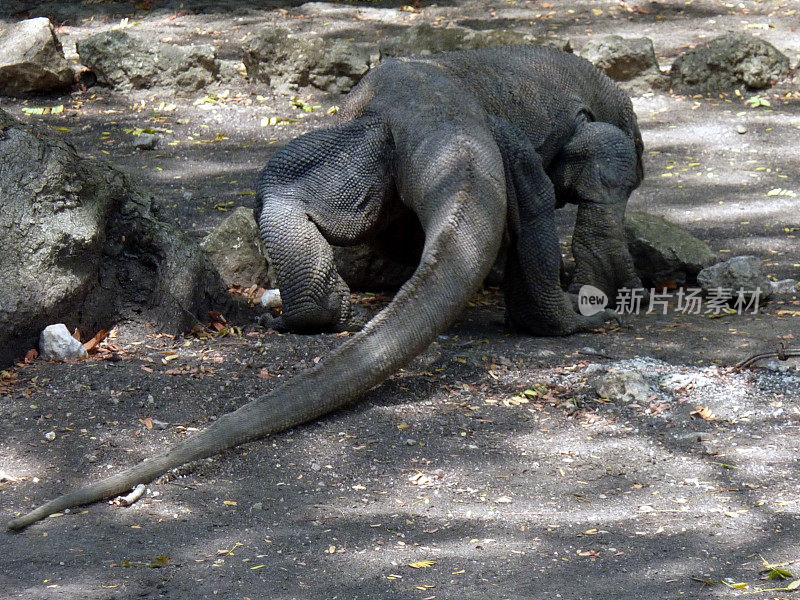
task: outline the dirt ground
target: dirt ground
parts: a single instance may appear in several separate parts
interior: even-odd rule
[[[149,486],[145,497],[127,508],[101,503],[48,519],[19,534],[0,533],[0,599],[266,598],[466,598],[529,599],[793,598],[797,591],[757,591],[789,587],[800,578],[800,374],[792,363],[735,374],[727,366],[800,334],[800,300],[790,297],[764,305],[759,314],[713,318],[675,313],[635,316],[631,328],[557,339],[513,336],[504,329],[500,294],[489,289],[422,356],[355,406],[320,421],[191,465]],[[102,359],[60,365],[38,361],[2,373],[0,380],[0,522],[85,482],[141,460],[312,364],[342,340],[335,336],[279,335],[242,322],[234,335],[181,337],[120,332]],[[374,39],[415,23],[458,24],[475,28],[516,27],[568,37],[577,50],[594,34],[652,37],[663,70],[685,48],[728,30],[747,30],[772,42],[797,65],[800,54],[800,2],[537,2],[474,0],[399,10],[401,3],[299,4],[274,2],[10,2],[0,6],[0,20],[46,15],[54,19],[68,56],[74,56],[75,41],[129,19],[130,33],[146,39],[213,43],[223,59],[236,60],[245,36],[276,23],[301,31]],[[262,86],[235,78],[193,95],[175,95],[165,90],[124,93],[97,87],[61,97],[0,101],[3,108],[22,118],[46,120],[80,150],[135,174],[183,227],[201,236],[220,222],[234,205],[253,206],[252,182],[274,151],[290,138],[331,121],[325,112],[342,99],[303,89],[299,95],[322,108],[307,114]],[[800,197],[766,195],[773,188],[800,192],[800,87],[791,78],[760,94],[772,107],[750,108],[745,97],[687,98],[659,91],[634,98],[646,147],[646,180],[629,205],[682,223],[724,257],[755,253],[774,278],[799,277]],[[597,378],[613,370],[643,373],[654,390],[647,402],[604,402],[593,389]],[[129,129],[158,129],[163,141],[153,152],[135,151]],[[26,117],[23,107],[64,105],[59,115]],[[764,563],[778,564],[794,578],[768,581]],[[299,123],[261,127],[262,118],[273,116],[298,119]]]

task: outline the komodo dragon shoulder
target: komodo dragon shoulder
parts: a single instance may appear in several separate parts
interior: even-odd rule
[[[7,523],[15,531],[58,511],[117,495],[183,464],[318,418],[355,400],[423,351],[456,317],[491,268],[506,230],[511,239],[506,278],[507,321],[517,329],[537,334],[561,335],[596,327],[609,315],[601,313],[590,318],[576,313],[559,284],[560,255],[554,220],[555,207],[570,201],[579,205],[573,246],[577,267],[574,285],[591,283],[609,292],[622,285],[638,285],[620,226],[628,196],[641,180],[641,140],[629,99],[605,76],[587,62],[571,55],[543,48],[519,47],[450,53],[428,58],[390,60],[373,69],[352,92],[336,126],[307,134],[289,143],[268,163],[257,184],[261,232],[274,265],[284,301],[285,327],[305,331],[344,328],[349,320],[349,293],[333,264],[330,244],[352,244],[386,230],[397,211],[412,211],[425,231],[424,245],[418,267],[387,307],[321,361],[168,450],[110,477],[64,495]]]

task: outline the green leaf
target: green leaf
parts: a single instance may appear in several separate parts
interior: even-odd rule
[[[773,568],[769,570],[768,579],[773,580],[785,580],[793,578],[793,575],[789,572],[783,569],[777,568]]]
[[[154,568],[159,568],[168,565],[172,562],[171,558],[161,555],[163,556],[156,557],[156,559],[147,566]]]
[[[797,197],[797,193],[792,190],[780,188],[773,188],[767,192],[766,196],[784,196],[793,198]]]
[[[749,588],[749,584],[744,582],[738,583],[728,583],[727,581],[723,580],[721,582],[731,589],[746,590]]]
[[[307,100],[294,96],[291,102],[293,107],[303,110],[305,112],[311,112],[322,107],[319,105],[311,105]]]
[[[764,106],[765,107],[771,107],[770,101],[766,99],[759,96],[754,96],[745,101],[753,108]]]
[[[50,107],[23,107],[22,110],[25,113],[29,115],[37,115],[58,114],[62,113],[64,109],[63,105],[58,105]]]

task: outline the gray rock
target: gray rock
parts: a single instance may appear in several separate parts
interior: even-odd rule
[[[639,211],[627,211],[625,225],[628,246],[637,271],[646,287],[657,287],[666,281],[673,280],[679,285],[694,282],[698,274],[703,268],[713,265],[718,258],[707,244],[696,238],[684,229],[660,217]]]
[[[100,83],[113,87],[138,89],[158,87],[176,88],[187,91],[196,91],[216,81],[219,75],[220,64],[213,47],[209,45],[190,46],[185,48],[166,43],[145,43],[120,30],[113,30],[92,36],[77,43],[77,49],[82,63],[96,75]]]
[[[653,395],[653,390],[639,371],[621,371],[609,373],[599,378],[595,384],[595,389],[599,397],[610,400],[630,402],[638,402],[643,403],[648,401]]]
[[[266,254],[252,210],[239,206],[223,222],[202,241],[201,246],[220,274],[227,287],[238,286],[249,287],[255,284],[268,289],[271,279]]]
[[[772,283],[763,272],[761,260],[754,256],[738,256],[726,261],[720,262],[702,270],[697,277],[697,281],[705,293],[718,289],[730,289],[735,297],[738,293],[751,294],[760,291],[760,301],[768,298],[772,293]]]
[[[39,344],[40,356],[46,360],[68,360],[87,356],[88,354],[82,343],[71,335],[65,324],[61,323],[47,326],[40,334]]]
[[[449,51],[483,48],[487,47],[517,45],[545,45],[572,52],[569,40],[555,37],[540,37],[514,30],[491,30],[479,31],[461,27],[435,28],[426,23],[406,28],[402,33],[380,43],[379,50],[381,59],[389,57],[404,56],[424,56]]]
[[[669,77],[661,72],[656,57],[652,40],[648,38],[626,38],[616,35],[609,35],[590,39],[584,47],[581,56],[585,58],[601,69],[611,78],[622,83],[624,88],[634,91],[645,91],[650,88],[665,89],[669,84]]]
[[[670,75],[672,84],[676,89],[690,93],[713,93],[743,86],[749,89],[757,90],[766,88],[788,73],[790,66],[789,59],[768,42],[746,34],[731,33],[714,39],[683,54],[674,61]]]
[[[789,364],[779,362],[773,359],[765,362],[763,366],[765,368],[776,372],[785,373],[789,372],[792,368]],[[777,414],[772,416],[778,416]]]
[[[219,62],[219,70],[218,77],[221,82],[227,82],[232,83],[241,82],[244,74],[241,72],[242,64],[240,60],[220,59]]]
[[[136,136],[134,140],[133,145],[136,149],[143,150],[151,150],[156,147],[160,140],[159,136],[154,134],[144,133],[142,135]]]
[[[673,373],[661,377],[659,381],[659,386],[671,393],[676,393],[680,390],[685,390],[705,387],[711,385],[712,381],[706,376],[700,373]]]
[[[369,52],[365,48],[344,40],[335,40],[326,50],[309,72],[309,83],[316,88],[332,93],[346,93],[364,76],[369,69]]]
[[[278,27],[261,31],[248,42],[243,52],[243,62],[250,79],[263,82],[278,90],[293,89],[300,86],[312,85],[320,89],[334,93],[343,93],[349,91],[369,69],[369,51],[361,45],[340,39],[331,41],[318,37],[310,37],[292,33],[287,29]]]
[[[408,27],[401,33],[381,42],[379,46],[379,51],[381,59],[400,56],[424,56],[449,51],[461,50],[466,48],[466,39],[471,30],[462,27],[442,28],[435,28],[427,24],[422,24]]]
[[[800,290],[798,290],[798,281],[794,279],[783,279],[783,280],[771,282],[772,293],[776,295],[788,295],[797,294]]]
[[[63,49],[48,18],[42,17],[20,21],[6,26],[0,33],[0,95],[16,96],[50,92],[67,88],[73,83],[73,73],[64,56]]]
[[[234,319],[236,308],[214,269],[195,242],[171,221],[161,219],[153,206],[152,198],[132,183],[129,177],[101,161],[81,159],[71,146],[39,125],[23,124],[0,109],[0,156],[4,157],[0,177],[0,231],[5,232],[0,237],[0,365],[9,363],[35,344],[42,329],[55,322],[65,323],[89,335],[116,322],[126,326],[149,323],[159,331],[177,333],[191,329],[210,310],[219,310]]]
[[[329,2],[314,1],[304,3],[297,8],[298,13],[314,17],[322,17],[352,21],[356,19],[374,21],[391,24],[396,23],[402,19],[403,13],[395,8],[381,8],[356,4],[345,4],[337,2]]]

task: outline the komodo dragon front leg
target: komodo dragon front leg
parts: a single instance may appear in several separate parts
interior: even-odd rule
[[[602,122],[592,122],[584,119],[579,122],[574,135],[554,161],[550,175],[555,187],[558,204],[571,203],[578,205],[572,248],[576,269],[570,287],[570,292],[577,292],[583,284],[590,284],[605,292],[612,301],[620,288],[642,288],[642,283],[635,270],[627,245],[623,222],[629,194],[640,184],[643,174],[641,161],[632,138],[616,126]]]
[[[571,301],[560,285],[561,257],[555,215],[556,200],[553,185],[545,172],[540,157],[528,139],[513,125],[504,119],[492,118],[492,130],[501,150],[505,168],[508,203],[507,223],[510,239],[505,274],[506,322],[513,328],[537,335],[566,335],[599,327],[608,319],[619,320],[619,315],[610,309],[591,316],[585,316],[576,312]]]

